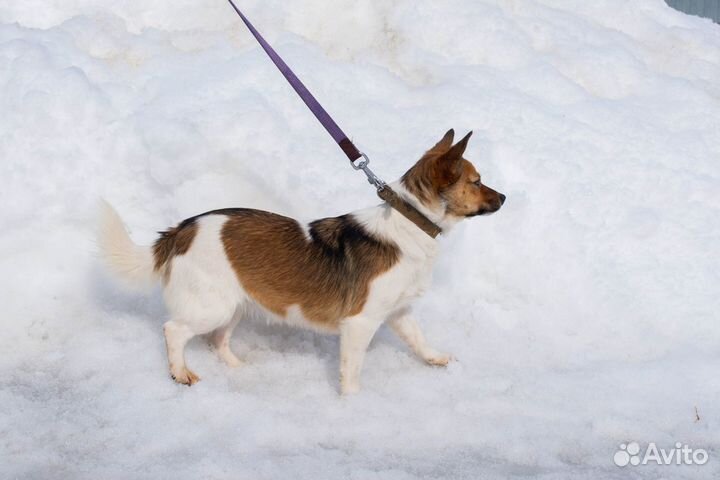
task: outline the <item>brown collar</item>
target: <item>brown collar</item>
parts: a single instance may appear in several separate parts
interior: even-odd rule
[[[424,215],[415,207],[401,197],[387,185],[385,185],[377,190],[378,196],[389,204],[393,208],[413,223],[431,237],[436,238],[443,230]]]

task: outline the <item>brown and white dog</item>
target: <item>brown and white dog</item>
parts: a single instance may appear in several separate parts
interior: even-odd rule
[[[233,329],[250,307],[258,307],[272,319],[321,331],[340,334],[340,381],[342,394],[357,392],[365,352],[375,332],[385,321],[426,363],[445,366],[452,357],[430,348],[410,312],[410,303],[427,288],[438,242],[385,203],[338,217],[316,220],[306,227],[292,219],[265,211],[237,208],[211,211],[185,220],[175,227],[163,232],[152,247],[142,247],[133,243],[117,213],[108,204],[103,212],[99,238],[102,253],[114,271],[134,283],[160,280],[164,287],[164,299],[171,318],[164,325],[170,374],[177,382],[191,385],[200,379],[186,365],[183,349],[193,336],[208,334],[221,359],[232,367],[242,364],[230,348],[229,342]],[[390,185],[393,189],[446,232],[461,219],[496,212],[504,204],[505,196],[482,184],[480,174],[463,156],[471,132],[453,147],[454,131],[450,130],[397,182]]]

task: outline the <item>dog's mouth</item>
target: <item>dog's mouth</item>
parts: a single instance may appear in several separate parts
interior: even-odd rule
[[[491,215],[496,212],[502,207],[505,202],[506,196],[502,194],[498,194],[498,198],[497,202],[492,202],[496,204],[491,207],[486,207],[486,206],[479,208],[476,212],[466,215],[466,217],[483,216]]]
[[[496,212],[500,209],[501,205],[496,208],[482,208],[478,210],[465,216],[469,218],[477,216],[487,216],[492,214]]]

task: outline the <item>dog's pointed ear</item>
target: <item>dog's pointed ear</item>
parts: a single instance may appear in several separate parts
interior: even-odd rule
[[[454,137],[454,129],[449,129],[445,134],[442,139],[429,150],[429,152],[438,153],[445,153],[451,148]]]
[[[449,149],[447,153],[443,156],[453,160],[459,160],[462,156],[467,146],[469,139],[473,132],[471,131],[456,144]]]
[[[467,146],[467,144],[472,133],[472,130],[461,140],[446,152],[436,159],[434,171],[434,183],[441,189],[445,188],[455,183],[460,177],[462,173],[462,156]]]

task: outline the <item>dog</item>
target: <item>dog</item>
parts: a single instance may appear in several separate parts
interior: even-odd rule
[[[220,358],[231,368],[242,364],[230,347],[232,331],[251,307],[259,307],[270,319],[340,335],[340,388],[342,395],[358,392],[365,351],[378,328],[385,322],[425,363],[445,367],[452,357],[429,346],[412,315],[410,303],[427,289],[438,247],[437,241],[386,203],[337,217],[320,219],[304,226],[293,219],[265,211],[241,208],[216,210],[192,217],[161,233],[152,247],[137,246],[130,238],[119,215],[108,205],[103,209],[98,241],[102,255],[113,271],[133,283],[161,282],[169,319],[163,327],[171,378],[180,384],[192,385],[200,379],[187,365],[183,352],[188,341],[197,335],[207,335]],[[499,211],[506,196],[484,185],[474,165],[463,157],[471,132],[453,146],[454,130],[449,130],[399,181],[389,184],[394,191],[446,232],[461,220]]]

